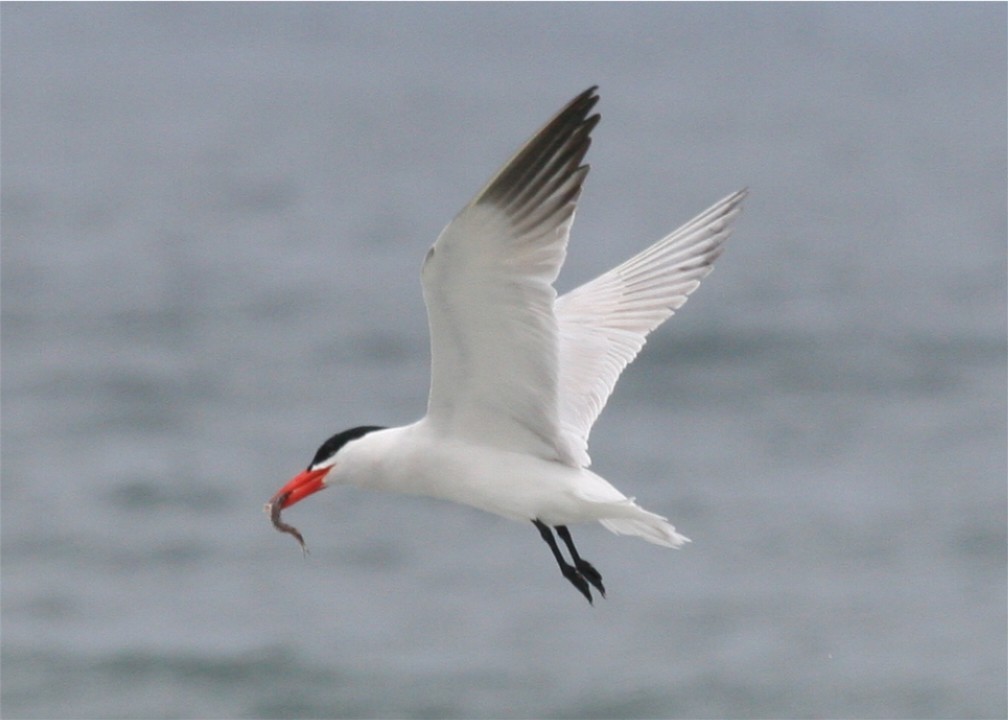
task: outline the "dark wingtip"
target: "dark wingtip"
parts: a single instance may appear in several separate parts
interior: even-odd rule
[[[590,145],[590,134],[601,118],[600,113],[590,114],[598,101],[597,86],[593,85],[572,99],[528,140],[479,194],[474,203],[489,202],[508,207],[515,216],[520,216],[537,207],[583,167],[588,167],[581,164]]]

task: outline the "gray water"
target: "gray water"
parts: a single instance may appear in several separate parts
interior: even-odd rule
[[[2,712],[8,717],[1006,717],[1006,5],[2,5]],[[561,291],[608,268],[742,185],[753,193],[718,269],[627,371],[591,439],[594,468],[647,507],[667,515],[695,542],[675,552],[585,526],[573,528],[580,550],[603,572],[610,595],[591,608],[562,578],[534,528],[438,502],[334,488],[285,513],[306,534],[311,556],[269,526],[261,507],[332,432],[357,424],[403,424],[423,414],[427,388],[427,338],[417,268],[433,237],[518,144],[575,93],[600,83],[602,114]]]

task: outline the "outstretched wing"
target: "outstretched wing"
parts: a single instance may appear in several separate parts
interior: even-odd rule
[[[428,253],[421,275],[431,335],[432,377],[426,421],[440,432],[472,442],[574,463],[559,427],[558,374],[559,343],[554,308],[556,294],[552,285],[564,260],[568,235],[575,208],[588,167],[582,164],[598,114],[588,116],[598,99],[594,86],[574,99],[524,145],[473,200],[444,229]]]
[[[645,343],[647,335],[682,306],[706,275],[721,252],[747,191],[742,190],[723,199],[674,232],[612,270],[558,298],[555,305],[559,336],[559,407],[561,428],[579,466],[587,466],[590,462],[586,447],[590,430],[607,401],[621,372],[636,356]]]

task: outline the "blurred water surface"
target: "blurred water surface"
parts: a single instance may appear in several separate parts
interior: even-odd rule
[[[2,403],[2,697],[4,717],[1004,717],[1006,713],[1005,5],[20,5],[2,6]],[[602,116],[561,290],[607,269],[731,191],[748,184],[753,194],[719,268],[625,375],[591,439],[595,469],[695,540],[677,553],[587,527],[574,529],[582,552],[603,571],[610,594],[592,609],[563,581],[533,528],[432,501],[333,489],[288,512],[313,549],[307,559],[260,514],[263,501],[305,464],[326,436],[349,425],[406,423],[424,412],[428,342],[417,272],[437,232],[517,145],[566,100],[593,82],[601,84]]]

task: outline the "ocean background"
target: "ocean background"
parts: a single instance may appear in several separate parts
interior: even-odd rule
[[[263,718],[1006,717],[1006,4],[2,4],[2,713],[5,718]],[[602,571],[610,595],[591,607],[562,577],[534,528],[436,501],[334,488],[284,513],[306,536],[312,555],[272,529],[261,508],[333,432],[358,424],[406,424],[424,413],[428,378],[427,330],[417,271],[435,235],[521,142],[577,92],[598,83],[602,118],[560,288],[565,291],[619,262],[744,185],[752,193],[718,268],[627,371],[592,435],[593,468],[694,540],[678,552],[611,535],[597,525],[572,528],[580,551]]]

